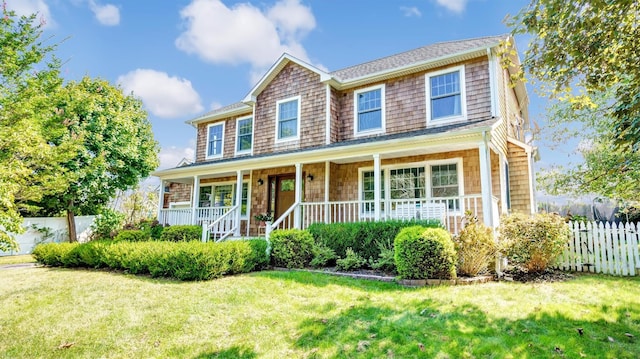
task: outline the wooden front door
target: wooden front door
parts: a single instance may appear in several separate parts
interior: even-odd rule
[[[271,186],[270,193],[273,197],[270,203],[274,206],[270,209],[274,211],[274,220],[280,218],[295,202],[295,174],[290,174],[288,175],[282,175],[276,176],[269,181]]]

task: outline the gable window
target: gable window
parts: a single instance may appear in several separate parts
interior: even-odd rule
[[[371,87],[360,90],[354,92],[354,107],[355,119],[354,130],[356,135],[361,134],[366,134],[383,132],[385,124],[384,111],[385,113],[384,99],[385,95],[384,90],[384,85]]]
[[[253,130],[253,120],[251,116],[247,118],[241,118],[237,119],[236,124],[236,154],[250,153],[252,148]]]
[[[276,129],[276,141],[282,141],[298,139],[298,132],[300,113],[300,96],[295,97],[277,102],[276,115],[277,122]]]
[[[462,119],[466,114],[466,101],[464,77],[464,66],[458,66],[458,67],[432,73],[426,75],[427,105],[427,117],[429,122],[434,121],[450,121]]]
[[[223,123],[213,124],[208,125],[207,133],[208,137],[207,142],[207,158],[215,158],[222,157],[223,153],[224,125],[224,121]]]

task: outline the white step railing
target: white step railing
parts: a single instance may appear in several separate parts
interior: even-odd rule
[[[240,209],[240,205],[232,207],[209,225],[206,220],[202,221],[202,241],[205,242],[211,239],[217,242],[221,241],[230,236],[234,233],[240,224],[237,220],[237,213]]]

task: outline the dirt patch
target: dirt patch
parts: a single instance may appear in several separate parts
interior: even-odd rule
[[[504,271],[503,279],[507,280],[511,280],[521,282],[536,282],[540,283],[547,282],[560,282],[570,280],[576,277],[569,273],[558,270],[552,269],[548,269],[542,272],[529,272],[523,269],[517,268],[511,268]]]

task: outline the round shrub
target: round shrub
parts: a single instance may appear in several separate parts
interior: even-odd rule
[[[309,263],[313,256],[313,251],[314,241],[312,235],[307,231],[296,229],[288,230],[276,230],[271,233],[270,239],[272,248],[271,253],[271,258],[274,266],[290,268],[303,268]]]
[[[126,241],[133,242],[148,241],[150,238],[148,234],[141,230],[121,230],[116,236],[113,240],[120,241]]]
[[[164,228],[160,236],[160,240],[165,241],[171,241],[176,242],[197,240],[201,240],[202,236],[202,227],[195,225],[177,225]]]
[[[493,262],[495,258],[496,248],[492,229],[479,222],[476,216],[472,215],[471,211],[466,211],[465,218],[466,225],[459,235],[453,238],[454,245],[458,258],[457,271],[459,275],[470,276],[476,276],[487,272],[489,263]]]
[[[439,228],[425,228],[418,226],[404,228],[396,237],[394,242],[396,267],[400,277],[406,279],[427,279],[431,278],[446,279],[455,278],[456,274],[455,266],[457,259],[453,243],[450,235],[446,230]]]
[[[537,214],[533,216],[517,213],[502,218],[499,229],[500,237],[500,249],[510,262],[525,269],[530,272],[540,272],[545,270],[552,264],[556,257],[562,253],[568,242],[570,233],[569,228],[561,216],[553,214]]]

